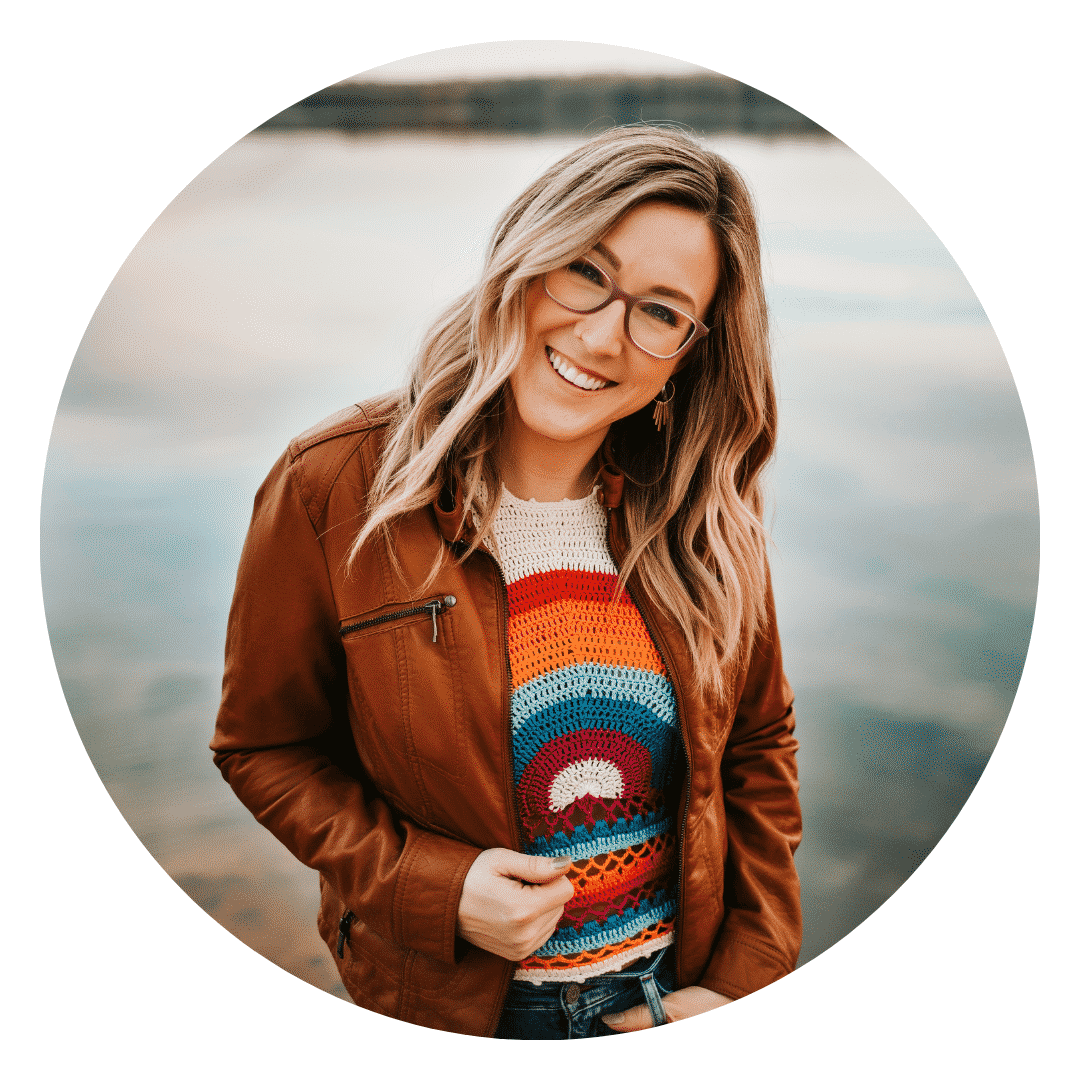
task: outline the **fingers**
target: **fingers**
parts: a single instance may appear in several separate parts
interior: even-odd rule
[[[510,960],[520,960],[530,955],[551,936],[574,889],[566,874],[571,864],[569,859],[558,860],[522,854],[505,849],[488,849],[477,856],[465,877],[458,909],[458,933],[463,939]]]
[[[534,949],[549,940],[555,932],[562,917],[564,908],[561,904],[560,906],[551,912],[546,922],[540,931],[541,940],[537,944]]]
[[[555,858],[524,854],[504,849],[499,849],[502,856],[500,871],[521,881],[536,884],[545,884],[564,877],[572,864],[572,860],[567,856]]]
[[[699,986],[689,986],[662,997],[662,1007],[669,1022],[675,1022],[731,1003],[733,999]],[[647,1004],[630,1008],[622,1013],[602,1016],[602,1021],[614,1030],[621,1032],[639,1030],[654,1026]]]
[[[654,1026],[650,1011],[646,1005],[638,1005],[619,1013],[601,1016],[602,1021],[614,1031],[625,1032],[647,1029]]]
[[[531,893],[542,906],[544,910],[552,910],[557,909],[561,912],[565,904],[569,902],[574,895],[574,887],[571,881],[565,876],[560,875],[553,880],[543,884],[536,884],[526,883],[521,885],[523,892],[527,894]]]
[[[564,913],[565,907],[573,897],[574,893],[573,885],[563,876],[544,885],[538,885],[515,883],[518,892],[517,909],[532,919],[551,923],[548,937]]]
[[[509,948],[513,955],[507,957],[516,961],[522,960],[531,955],[551,937],[557,926],[561,913],[561,908],[542,921],[532,921],[520,927],[511,927],[511,938],[509,944]],[[516,929],[517,937],[513,936]]]
[[[492,860],[491,870],[512,880],[522,889],[520,899],[524,909],[533,917],[556,911],[561,914],[563,906],[574,896],[574,887],[566,875],[572,865],[572,860],[568,857],[551,858],[524,854],[505,849],[495,849],[489,853],[498,856]]]
[[[513,912],[507,920],[507,927],[519,942],[520,955],[513,959],[521,959],[531,954],[554,933],[563,914],[565,903],[568,898],[559,888],[560,884],[570,885],[563,877],[556,882],[541,886],[516,884],[518,891]]]
[[[673,992],[663,998],[665,1011],[670,1021],[676,1021],[708,1011],[729,1003],[734,999],[699,986],[693,985]]]
[[[569,858],[551,859],[544,857],[526,855],[506,849],[487,849],[475,859],[465,879],[466,892],[474,885],[489,895],[498,894],[516,909],[526,910],[534,915],[561,907],[573,896],[574,888],[566,875],[572,864]]]

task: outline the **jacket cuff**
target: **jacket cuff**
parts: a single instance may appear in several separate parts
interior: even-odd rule
[[[480,848],[418,829],[407,846],[398,879],[394,903],[394,928],[398,943],[446,964],[454,964],[460,959],[456,945],[457,914],[464,880],[473,862],[481,852]]]
[[[741,998],[775,981],[790,972],[794,967],[770,942],[735,932],[721,933],[711,959],[704,973],[697,981],[698,985],[733,998]]]

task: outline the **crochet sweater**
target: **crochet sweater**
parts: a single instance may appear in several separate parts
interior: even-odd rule
[[[605,513],[593,496],[554,504],[520,500],[504,489],[493,525],[496,553],[508,586],[512,741],[518,810],[528,853],[552,856],[568,855],[575,861],[568,875],[575,890],[551,939],[518,965],[514,978],[535,981],[574,981],[616,970],[673,942],[675,915],[676,842],[664,796],[679,743],[674,694],[662,660],[634,603],[624,590],[616,601],[617,572],[607,545]]]

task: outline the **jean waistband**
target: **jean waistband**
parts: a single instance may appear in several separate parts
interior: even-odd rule
[[[650,956],[636,960],[625,969],[604,973],[586,981],[589,982],[605,979],[612,979],[639,978],[647,974],[654,973],[663,961],[671,946],[669,945]],[[645,965],[644,961],[649,961]]]

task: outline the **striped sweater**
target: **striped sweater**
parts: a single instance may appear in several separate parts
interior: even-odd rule
[[[605,512],[594,497],[551,504],[520,500],[504,489],[493,527],[496,552],[508,586],[512,740],[517,807],[529,854],[571,856],[574,892],[551,939],[518,965],[514,978],[535,981],[574,981],[616,970],[671,943],[674,937],[676,842],[664,796],[679,745],[674,696],[664,664],[635,605],[624,591],[613,605],[618,574],[607,547]]]

